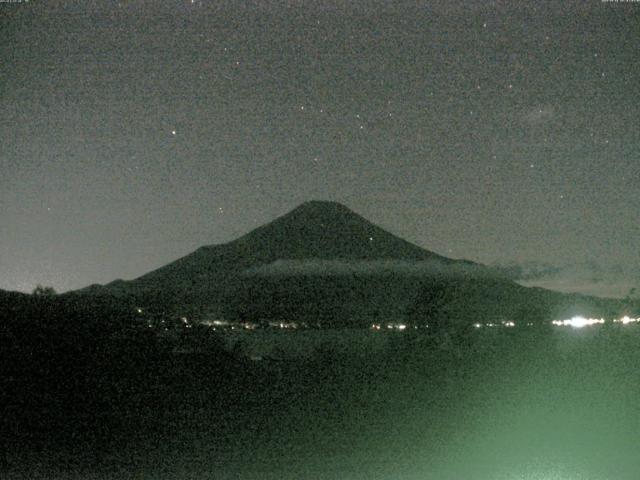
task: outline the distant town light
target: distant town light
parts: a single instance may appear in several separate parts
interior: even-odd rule
[[[575,316],[570,319],[562,320],[556,320],[552,321],[552,324],[558,326],[570,326],[574,328],[580,328],[597,324],[604,324],[604,319],[586,318],[582,316]]]
[[[620,323],[624,324],[635,323],[640,322],[640,318],[630,318],[629,316],[625,315],[625,316],[619,319],[614,320],[615,323]]]

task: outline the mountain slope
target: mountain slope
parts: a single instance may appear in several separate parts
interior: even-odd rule
[[[272,261],[279,259],[306,259],[310,258],[364,260],[394,259],[419,260],[437,259],[447,262],[452,261],[416,246],[383,230],[339,203],[312,201],[302,205],[287,214],[264,226],[257,229],[238,239],[237,243],[248,248],[256,248],[263,256],[263,260]]]
[[[589,311],[604,312],[616,307],[612,303],[519,286],[488,268],[471,262],[446,258],[412,244],[389,233],[338,203],[313,201],[305,203],[279,218],[229,243],[203,247],[184,257],[131,281],[118,280],[105,286],[92,286],[78,293],[119,297],[159,312],[205,317],[215,315],[238,319],[296,318],[333,326],[346,325],[361,326],[378,319],[408,316],[416,320],[437,315],[450,319],[480,316],[495,318],[527,317],[536,320],[571,311],[574,305],[596,306]]]
[[[138,280],[145,281],[171,276],[174,281],[180,275],[226,272],[230,269],[237,271],[252,266],[262,265],[285,259],[307,260],[312,259],[335,259],[356,261],[389,259],[406,260],[438,260],[448,264],[455,261],[418,247],[383,230],[339,203],[312,201],[303,204],[287,214],[227,244],[203,247],[175,262],[143,276]]]
[[[379,260],[434,261],[446,264],[467,263],[446,258],[412,244],[385,231],[339,203],[311,201],[231,242],[220,245],[202,247],[194,252],[171,263],[131,281],[118,280],[107,285],[87,287],[83,293],[107,293],[140,297],[148,300],[189,302],[206,295],[213,300],[220,297],[229,288],[229,282],[237,284],[239,275],[248,269],[262,266],[281,260],[338,260],[354,262]]]

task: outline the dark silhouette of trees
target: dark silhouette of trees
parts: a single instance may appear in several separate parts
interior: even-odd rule
[[[32,293],[34,296],[45,297],[52,297],[56,295],[57,294],[54,288],[49,286],[43,286],[40,284],[38,284]]]
[[[626,308],[627,308],[629,314],[637,315],[640,311],[640,294],[637,288],[633,287],[635,288],[631,288],[623,300]]]

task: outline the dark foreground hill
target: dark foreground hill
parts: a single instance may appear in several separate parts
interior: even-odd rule
[[[106,295],[162,312],[203,318],[219,316],[238,319],[301,319],[327,326],[362,326],[391,317],[406,318],[419,323],[436,315],[453,319],[481,315],[486,319],[511,319],[517,316],[529,320],[540,320],[567,313],[613,315],[619,307],[616,302],[521,287],[484,266],[467,261],[447,258],[412,244],[378,227],[339,203],[312,201],[302,205],[285,215],[229,243],[203,247],[180,259],[131,281],[116,281],[104,286],[91,286],[74,294]]]

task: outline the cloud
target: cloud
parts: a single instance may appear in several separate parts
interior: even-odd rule
[[[553,265],[548,263],[529,262],[520,264],[515,263],[501,264],[495,264],[491,266],[498,274],[515,281],[522,280],[530,280],[547,279],[557,277],[566,267]]]
[[[435,260],[431,261],[374,260],[358,261],[311,259],[309,260],[278,260],[272,263],[248,269],[244,274],[251,275],[352,275],[357,274],[364,275],[387,274],[448,276],[481,277],[496,277],[496,271],[478,264],[460,262],[451,264]]]
[[[551,105],[539,105],[534,107],[530,108],[523,112],[521,118],[524,123],[529,126],[533,126],[544,125],[549,123],[556,118],[556,109]]]
[[[509,263],[492,265],[493,269],[500,274],[525,286],[535,286],[570,293],[581,293],[598,296],[623,298],[628,295],[631,289],[640,287],[640,265],[612,265],[604,266],[594,261],[562,265],[554,265],[542,262]]]
[[[574,264],[558,265],[542,262],[509,263],[486,266],[478,264],[461,262],[451,264],[435,260],[427,261],[378,260],[366,261],[310,259],[306,260],[281,260],[247,269],[245,275],[269,276],[298,275],[332,276],[339,275],[384,275],[395,274],[402,275],[468,278],[508,279],[528,287],[540,287],[567,293],[580,293],[604,297],[625,298],[633,287],[640,290],[640,266],[632,267],[625,267],[618,265],[604,266],[592,261]]]

